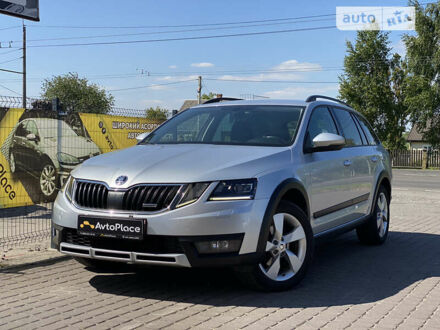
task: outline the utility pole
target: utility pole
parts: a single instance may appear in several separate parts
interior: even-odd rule
[[[26,27],[23,21],[23,73],[22,71],[23,77],[23,89],[22,93],[23,99],[23,108],[26,109],[27,103],[27,95],[26,76]]]
[[[198,88],[197,92],[198,96],[198,104],[201,104],[202,102],[202,98],[201,94],[202,88],[202,76],[199,76],[198,79]]]

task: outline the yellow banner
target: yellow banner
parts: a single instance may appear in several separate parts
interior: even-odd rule
[[[137,135],[154,130],[162,122],[149,120],[145,118],[117,116],[100,114],[79,113],[79,115],[71,114],[64,118],[54,118],[37,110],[27,111],[23,109],[10,109],[4,112],[0,111],[0,208],[16,207],[36,204],[42,202],[49,202],[54,200],[59,190],[73,168],[89,158],[104,153],[129,147],[135,145]]]
[[[0,157],[0,208],[32,205],[33,203],[17,174],[12,174],[10,167],[10,148],[12,141],[12,132],[20,117],[23,115],[24,109],[9,109],[3,118],[0,123],[0,144],[1,148]]]
[[[137,143],[136,136],[145,132],[151,132],[162,123],[158,121],[153,121],[145,118],[133,117],[118,116],[99,114],[79,113],[83,124],[93,141],[98,147],[102,153],[108,152],[129,147],[134,145]]]

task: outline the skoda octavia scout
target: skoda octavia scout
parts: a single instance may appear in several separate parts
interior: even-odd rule
[[[244,281],[258,289],[269,291],[285,290],[299,282],[304,276],[312,258],[314,241],[318,238],[355,229],[362,244],[381,244],[386,240],[390,222],[391,176],[390,157],[363,116],[342,102],[328,97],[314,95],[303,101],[280,100],[208,102],[179,113],[151,133],[140,136],[137,146],[88,159],[74,169],[55,201],[53,213],[52,244],[60,251],[91,267],[111,266],[114,262],[183,267],[233,267]]]

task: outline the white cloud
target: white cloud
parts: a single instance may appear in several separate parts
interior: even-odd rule
[[[334,84],[330,85],[323,85],[319,86],[315,85],[311,86],[298,86],[288,87],[283,89],[266,92],[262,95],[272,98],[279,99],[304,99],[310,95],[315,94],[323,94],[331,96],[336,96],[338,89],[338,84]]]
[[[178,81],[194,80],[198,79],[198,75],[179,76],[173,76],[169,75],[171,76],[166,76],[158,78],[156,79],[159,81],[171,82]]]
[[[276,80],[299,80],[303,79],[305,72],[318,72],[322,70],[321,65],[316,63],[300,62],[296,60],[289,60],[281,63],[271,68],[266,70],[262,73],[254,75],[224,75],[218,78],[220,79],[227,80],[249,80],[253,81]]]
[[[154,99],[146,99],[142,100],[142,103],[149,104],[153,103],[154,104],[162,104],[163,102],[162,100]]]
[[[216,66],[212,63],[206,62],[201,62],[199,63],[192,63],[191,66],[194,67],[203,68],[212,67]]]
[[[177,67],[177,65],[170,65],[169,68],[172,69],[176,69]]]

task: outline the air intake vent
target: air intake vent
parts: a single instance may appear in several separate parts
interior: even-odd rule
[[[144,211],[159,211],[168,208],[179,190],[181,186],[179,185],[146,185],[144,186],[138,186],[131,188],[125,192],[123,199],[122,208],[123,210]]]
[[[75,194],[74,196],[76,204],[83,207],[98,209],[103,209],[107,208],[107,202],[108,190],[104,184],[81,181],[77,181],[76,184]]]

